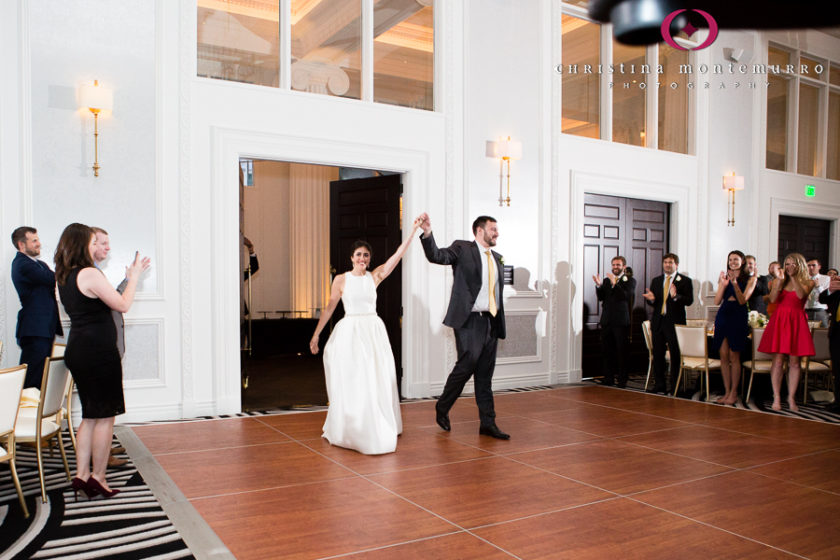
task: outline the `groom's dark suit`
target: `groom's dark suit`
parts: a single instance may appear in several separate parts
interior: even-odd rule
[[[680,366],[680,352],[676,336],[675,325],[679,324],[686,325],[686,307],[693,303],[693,296],[692,279],[676,271],[673,276],[673,284],[676,288],[676,296],[672,297],[668,294],[664,294],[664,275],[656,276],[650,284],[650,290],[654,295],[654,302],[648,304],[653,306],[653,313],[651,319],[651,330],[653,346],[653,368],[655,379],[654,390],[665,391],[665,362],[666,344],[670,355],[670,368],[672,385],[676,384]],[[661,313],[664,296],[666,301],[665,314]]]
[[[454,329],[457,353],[457,361],[447,380],[437,404],[438,413],[447,414],[461,393],[470,376],[474,376],[475,395],[482,427],[495,426],[495,416],[492,389],[492,380],[496,359],[497,341],[506,337],[504,310],[501,254],[491,251],[495,263],[496,275],[495,289],[497,312],[494,318],[489,312],[472,312],[477,297],[482,287],[482,258],[487,258],[480,251],[476,242],[460,240],[454,242],[447,248],[438,248],[431,232],[428,237],[420,237],[427,259],[433,263],[452,266],[454,280],[449,305],[443,323]]]

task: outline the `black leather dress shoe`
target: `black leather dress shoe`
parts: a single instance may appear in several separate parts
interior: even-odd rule
[[[649,389],[648,390],[647,388],[646,393],[655,393],[666,394],[666,389],[663,387],[654,387]]]
[[[484,427],[485,426],[480,427],[479,434],[484,435],[490,436],[498,439],[505,440],[510,439],[510,435],[501,431],[495,424],[490,426]]]
[[[601,385],[608,386],[614,386],[614,381],[605,379],[601,379],[596,381],[596,383]]]
[[[437,412],[436,417],[436,422],[439,426],[439,427],[445,431],[451,431],[451,426],[448,414]]]

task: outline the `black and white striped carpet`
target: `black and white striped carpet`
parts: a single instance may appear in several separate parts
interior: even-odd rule
[[[129,461],[125,465],[108,471],[109,486],[122,490],[116,497],[106,500],[100,496],[91,500],[80,494],[77,502],[66,478],[59,451],[45,452],[45,475],[48,503],[42,503],[34,449],[18,445],[17,468],[31,517],[24,519],[8,466],[0,466],[0,560],[44,559],[57,560],[107,559],[116,560],[194,558],[189,550],[127,455],[118,456]],[[74,452],[65,433],[66,450],[72,474],[75,462]]]

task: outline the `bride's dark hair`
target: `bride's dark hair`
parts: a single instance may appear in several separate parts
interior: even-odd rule
[[[365,241],[361,240],[356,240],[358,241],[354,242],[351,248],[351,258],[357,249],[364,247],[369,252],[371,260],[372,261],[373,252],[371,247],[369,243]]]

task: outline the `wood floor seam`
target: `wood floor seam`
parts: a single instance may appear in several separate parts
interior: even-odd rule
[[[358,477],[358,475],[351,475],[347,476],[311,481],[266,487],[263,487],[250,490],[246,490],[203,496],[198,496],[191,498],[186,499],[191,502],[227,497],[273,491],[290,488],[312,485],[322,484],[326,482],[330,482],[353,479]]]
[[[625,496],[618,495],[614,493],[614,495],[609,497],[585,503],[572,505],[567,507],[553,509],[515,518],[508,519],[496,522],[468,528],[467,531],[477,531],[488,528],[506,525],[522,521],[551,515],[562,512],[566,512],[621,499]]]
[[[809,557],[800,555],[792,551],[777,547],[750,537],[724,528],[713,524],[702,521],[669,509],[653,505],[631,497],[626,498],[632,500],[647,506],[654,508],[672,515],[677,516],[697,524],[712,528],[729,534],[784,553],[807,560]]]
[[[182,450],[184,451],[178,451],[156,452],[152,454],[156,457],[163,457],[177,455],[183,455],[212,452],[215,453],[235,449],[242,449],[252,447],[258,447],[270,445],[282,445],[294,443],[294,440],[287,440],[289,441],[267,442],[232,446]]]

